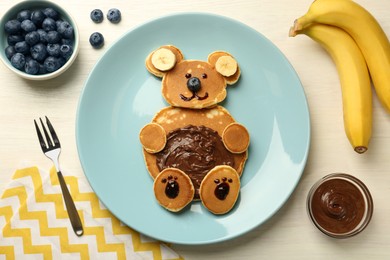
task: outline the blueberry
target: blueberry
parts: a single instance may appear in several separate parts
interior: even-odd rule
[[[23,70],[26,62],[25,60],[25,56],[24,55],[20,53],[17,53],[11,57],[11,65],[16,68],[20,70]]]
[[[61,67],[61,62],[58,58],[51,56],[50,56],[46,58],[44,62],[45,69],[46,69],[48,73],[53,72],[57,70]]]
[[[40,10],[35,10],[37,11],[33,11],[31,15],[31,21],[37,26],[41,26],[42,23],[45,18],[45,17],[44,13]]]
[[[38,43],[30,48],[30,51],[32,58],[40,62],[44,61],[47,56],[48,53],[46,45],[45,45],[42,43]]]
[[[38,29],[37,32],[39,34],[40,38],[40,42],[43,43],[47,43],[46,36],[47,38],[47,33],[46,31],[42,29]]]
[[[71,46],[67,45],[61,45],[60,49],[60,53],[63,58],[67,60],[70,58],[73,52],[73,48]]]
[[[57,30],[63,38],[69,39],[73,39],[74,37],[74,30],[72,26],[68,22],[64,21],[62,22],[61,22],[57,28]]]
[[[200,90],[201,86],[201,82],[200,81],[197,77],[193,77],[189,79],[188,79],[187,83],[187,87],[190,91],[194,93]]]
[[[59,19],[57,20],[55,20],[57,29],[58,31],[58,28],[63,21],[64,20]]]
[[[39,70],[38,74],[46,74],[47,72],[46,68],[45,68],[44,64],[40,63],[39,64]]]
[[[101,48],[104,44],[104,38],[102,34],[98,32],[93,32],[95,33],[92,33],[89,39],[90,44],[95,48]]]
[[[47,43],[56,43],[60,42],[61,38],[60,34],[56,31],[51,31],[47,32],[47,34],[46,39]]]
[[[23,20],[25,21],[21,22],[21,28],[26,32],[31,32],[36,30],[37,29],[34,23],[30,20]]]
[[[40,36],[38,32],[37,31],[33,31],[28,33],[27,33],[25,37],[25,39],[26,43],[30,45],[30,46],[34,45],[39,42],[40,42]]]
[[[21,30],[21,22],[15,19],[13,20],[7,21],[4,26],[4,29],[6,33],[12,34],[16,34],[20,32]]]
[[[94,9],[90,14],[90,16],[91,20],[95,22],[96,23],[101,23],[103,21],[104,17],[103,12],[99,9]]]
[[[38,74],[40,67],[39,63],[35,60],[33,59],[29,59],[31,60],[26,61],[24,70],[25,70],[26,73],[29,74],[33,75]]]
[[[49,31],[56,31],[57,28],[55,20],[54,20],[51,18],[48,17],[44,19],[42,23],[42,29],[48,32]]]
[[[25,59],[26,63],[33,59],[31,55],[25,55]]]
[[[60,54],[60,46],[61,48],[60,44],[56,43],[58,44],[48,44],[46,48],[47,52],[49,56],[58,57]]]
[[[107,14],[107,18],[110,22],[115,23],[119,23],[121,19],[121,13],[117,8],[113,8],[109,10]]]
[[[11,34],[7,36],[7,41],[8,45],[12,45],[12,46],[16,44],[18,42],[25,40],[25,39],[22,35],[18,34]]]
[[[60,56],[59,58],[58,56],[58,61],[60,65],[61,68],[64,64],[65,64],[67,60],[64,58]]]
[[[21,22],[25,20],[27,20],[31,18],[31,11],[29,10],[24,10],[20,11],[17,15],[17,20],[19,20]]]
[[[73,40],[72,39],[68,39],[62,38],[60,42],[62,46],[63,45],[73,45]]]
[[[50,8],[46,8],[43,10],[43,14],[44,13],[46,17],[52,18],[53,20],[57,20],[59,19],[59,15],[57,11],[52,8],[48,7]]]
[[[10,60],[12,57],[12,56],[16,54],[16,52],[14,46],[7,46],[5,49],[5,53],[6,57]]]
[[[26,54],[28,54],[30,49],[30,46],[24,41],[22,41],[15,44],[15,51],[19,53]]]

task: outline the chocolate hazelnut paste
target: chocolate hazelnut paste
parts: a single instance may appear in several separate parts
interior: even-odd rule
[[[160,171],[166,168],[178,168],[187,174],[192,180],[195,190],[195,199],[199,199],[199,187],[205,175],[214,167],[220,165],[226,165],[234,167],[234,160],[233,156],[225,147],[221,138],[216,131],[204,126],[197,126],[189,125],[185,127],[176,129],[168,134],[165,148],[160,152],[156,154],[156,159],[157,165]]]
[[[311,204],[313,217],[318,224],[324,229],[330,232],[340,234],[350,232],[360,223],[364,216],[365,210],[365,201],[361,191],[353,184],[346,180],[340,179],[331,179],[321,184],[316,190],[312,198]]]

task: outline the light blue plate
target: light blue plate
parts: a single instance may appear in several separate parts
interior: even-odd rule
[[[104,54],[89,76],[79,102],[76,131],[79,156],[87,178],[97,195],[113,214],[133,229],[160,240],[182,244],[207,244],[237,237],[265,222],[286,202],[298,183],[306,163],[310,139],[310,125],[308,108],[304,92],[296,73],[284,56],[272,43],[259,33],[243,24],[228,18],[208,14],[186,13],[161,18],[142,25],[127,33]],[[228,87],[228,98],[221,104],[227,108],[237,121],[246,126],[251,136],[249,156],[242,178],[241,194],[233,210],[226,215],[218,216],[211,214],[197,201],[182,213],[172,213],[159,206],[153,194],[153,182],[146,169],[139,139],[139,131],[166,104],[161,94],[161,80],[149,74],[144,65],[147,54],[164,44],[172,44],[180,48],[187,59],[207,60],[207,55],[216,50],[226,50],[236,57],[243,74],[237,84]]]

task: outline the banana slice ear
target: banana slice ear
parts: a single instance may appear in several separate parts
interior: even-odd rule
[[[230,54],[226,52],[222,51],[218,51],[211,53],[208,57],[208,62],[214,66],[217,72],[221,74],[225,79],[227,84],[231,85],[236,83],[238,80],[240,76],[240,69],[238,64],[234,57]]]
[[[176,47],[172,45],[164,45],[155,50],[148,55],[145,62],[146,67],[149,72],[158,77],[164,77],[165,73],[175,67],[176,64],[184,59],[182,52]]]

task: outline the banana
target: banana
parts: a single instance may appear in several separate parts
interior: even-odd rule
[[[174,53],[170,50],[165,48],[160,48],[153,53],[152,56],[151,60],[154,67],[161,71],[167,71],[171,69],[175,66],[176,62],[176,57]]]
[[[218,58],[218,59],[216,62],[215,67],[218,72],[224,76],[227,77],[231,76],[235,74],[237,70],[237,63],[235,59],[230,56],[226,55]]]
[[[293,26],[290,30],[289,36],[293,37],[298,34],[305,34],[320,44],[331,56],[337,68],[339,76],[342,93],[344,122],[345,132],[352,146],[357,153],[363,153],[368,149],[368,145],[371,137],[372,129],[372,98],[370,77],[365,60],[359,48],[349,34],[343,30],[333,26],[318,24],[313,24],[301,30],[296,30]]]
[[[348,32],[356,42],[361,50],[366,60],[376,93],[384,108],[390,113],[390,44],[386,35],[377,20],[365,9],[353,1],[349,0],[314,0],[306,14],[296,20],[294,24],[294,30],[299,30],[308,26],[313,23],[321,23],[336,26],[341,28]]]

